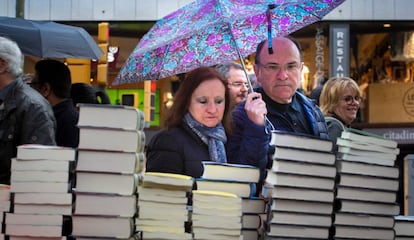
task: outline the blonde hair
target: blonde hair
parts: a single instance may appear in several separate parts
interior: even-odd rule
[[[357,83],[351,78],[347,77],[330,77],[324,85],[320,97],[320,108],[322,112],[325,116],[329,115],[334,112],[334,110],[340,100],[342,94],[345,89],[350,89],[355,92],[360,98],[362,94]]]

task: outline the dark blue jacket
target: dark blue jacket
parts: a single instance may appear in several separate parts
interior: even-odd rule
[[[271,162],[274,151],[274,147],[269,146],[271,135],[271,129],[269,124],[266,124],[266,128],[255,124],[249,119],[244,109],[245,101],[236,106],[232,113],[234,127],[231,136],[228,137],[227,148],[228,162],[233,163],[246,164],[256,166],[265,169],[265,167],[271,165]],[[324,139],[328,139],[328,130],[322,113],[314,101],[299,93],[297,91],[293,99],[298,102],[300,106],[303,106],[303,110],[308,122],[310,130],[309,134],[320,137]],[[294,132],[295,131],[292,124],[281,120],[281,113],[277,110],[272,108],[271,104],[267,104],[267,117],[273,125],[275,129],[290,132]],[[260,88],[256,91],[264,95],[264,89]]]
[[[201,161],[210,161],[208,147],[187,125],[182,125],[182,126],[168,130],[164,130],[160,132],[151,139],[147,147],[146,154],[147,159],[146,164],[146,172],[161,172],[182,174],[198,178],[203,174],[204,168]]]

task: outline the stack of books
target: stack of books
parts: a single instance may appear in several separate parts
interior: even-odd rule
[[[76,154],[76,149],[63,147],[28,144],[17,147],[17,157],[12,159],[10,192],[12,193],[12,211],[5,214],[5,232],[9,239],[19,239],[24,236],[27,237],[44,239],[53,237],[59,239],[63,236],[67,236],[70,232],[69,223],[72,212],[72,193],[70,192],[73,181],[73,171]]]
[[[263,239],[267,224],[268,214],[269,210],[268,207],[270,203],[263,197],[251,197],[247,198],[242,196],[242,226],[241,233],[243,237],[243,240],[256,240]]]
[[[137,194],[138,176],[143,169],[145,138],[143,113],[134,107],[113,105],[91,104],[79,104],[79,119],[78,123],[80,134],[77,164],[75,173],[76,184],[73,190],[76,198],[72,217],[73,225],[72,235],[77,239],[96,238],[114,238],[127,239],[134,235],[135,230],[134,219],[137,213]]]
[[[194,236],[193,240],[202,239],[212,239],[235,240],[241,240],[241,228],[242,226],[241,221],[242,211],[241,198],[234,194],[226,192],[203,190],[193,190],[192,195],[193,195],[192,200],[193,201],[192,208],[192,231]]]
[[[354,129],[350,129],[343,132],[340,138],[337,139],[338,150],[337,159],[337,168],[339,175],[339,180],[336,187],[334,223],[335,238],[359,239],[394,239],[394,216],[399,214],[400,210],[399,206],[396,201],[396,197],[399,184],[399,169],[395,165],[395,161],[399,152],[397,146],[397,142],[363,131]]]
[[[395,233],[395,240],[414,240],[414,216],[413,216],[398,215],[394,217],[395,223],[394,227]]]
[[[246,165],[222,163],[208,161],[204,161],[203,164],[204,169],[202,177],[196,179],[196,189],[201,190],[226,192],[237,195],[237,196],[242,198],[242,202],[259,205],[264,206],[265,202],[264,198],[258,196],[257,186],[260,175],[260,170],[256,167]],[[255,208],[245,209],[247,211],[242,211],[242,231],[243,239],[247,239],[252,240],[260,238],[262,223],[266,208],[262,207]]]
[[[288,238],[301,239],[308,239],[312,238],[327,239],[330,235],[331,230],[334,199],[335,180],[337,172],[335,165],[336,158],[333,152],[333,145],[332,141],[322,139],[307,135],[303,135],[278,131],[272,131],[271,143],[275,148],[272,168],[267,172],[266,185],[271,185],[273,188],[270,195],[271,199],[271,211],[268,229],[266,233],[267,238],[272,239]]]
[[[10,211],[11,202],[10,197],[10,185],[2,184],[0,184],[0,214],[1,212],[0,220],[1,226],[4,226],[3,221],[5,213],[11,212]],[[4,239],[5,238],[4,231],[3,227],[1,229],[0,235],[0,239]]]
[[[190,222],[191,218],[189,212],[190,196],[194,183],[194,179],[189,176],[178,174],[154,172],[145,172],[142,176],[138,190],[139,195],[138,202],[139,211],[135,221],[137,232],[141,239],[152,239],[157,240],[161,239],[190,240],[192,239]]]

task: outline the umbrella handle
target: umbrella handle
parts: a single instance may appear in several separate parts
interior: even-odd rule
[[[276,7],[275,4],[269,4],[267,9],[266,12],[267,23],[268,43],[268,52],[270,55],[273,54],[272,41],[272,25],[271,18],[272,12],[270,11]]]

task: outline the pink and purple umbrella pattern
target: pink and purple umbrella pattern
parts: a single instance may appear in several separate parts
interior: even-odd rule
[[[155,80],[190,71],[201,66],[209,66],[228,61],[239,59],[237,51],[239,51],[244,58],[255,51],[257,44],[266,39],[268,31],[266,13],[269,4],[274,4],[275,8],[271,10],[272,37],[288,35],[308,25],[320,20],[328,13],[345,1],[343,0],[216,0],[197,0],[158,20],[146,35],[144,35],[123,66],[113,84],[114,85],[150,80]]]

